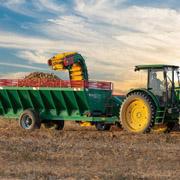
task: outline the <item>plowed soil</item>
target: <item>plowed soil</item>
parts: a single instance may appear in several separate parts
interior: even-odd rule
[[[154,133],[137,135],[131,134],[114,127],[112,127],[110,131],[104,132],[99,132],[93,127],[81,127],[77,124],[70,122],[65,123],[65,128],[61,131],[46,129],[42,126],[41,129],[29,132],[21,129],[16,121],[10,120],[0,120],[0,180],[13,180],[17,179],[36,180],[90,180],[130,180],[151,179],[153,180],[180,179],[180,134],[173,132],[169,134],[161,133]]]

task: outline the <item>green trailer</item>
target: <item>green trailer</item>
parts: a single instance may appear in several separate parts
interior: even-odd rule
[[[121,105],[124,98],[125,97],[121,96],[117,97],[112,95],[113,87],[111,82],[90,81],[82,80],[77,81],[69,80],[43,80],[35,79],[31,80],[25,79],[14,80],[6,79],[0,79],[0,115],[4,118],[10,118],[19,119],[20,125],[23,129],[32,130],[36,128],[40,128],[41,124],[44,123],[46,127],[54,127],[59,130],[64,127],[64,121],[73,121],[77,122],[81,124],[96,125],[98,130],[109,130],[111,125],[119,122],[119,110]]]

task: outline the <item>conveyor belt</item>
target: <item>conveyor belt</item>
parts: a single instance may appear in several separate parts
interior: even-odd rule
[[[85,61],[81,55],[76,52],[65,52],[67,53],[63,53],[55,55],[54,57],[48,60],[48,65],[53,67],[52,68],[52,69],[58,71],[63,71],[68,70],[69,72],[70,81],[71,80],[88,80],[88,76],[87,69],[85,62]]]

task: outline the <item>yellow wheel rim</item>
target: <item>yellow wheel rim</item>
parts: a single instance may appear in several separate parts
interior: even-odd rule
[[[149,121],[149,110],[147,105],[142,99],[136,98],[132,98],[125,106],[123,116],[123,120],[127,129],[131,131],[137,132],[142,130],[147,127],[147,125]]]

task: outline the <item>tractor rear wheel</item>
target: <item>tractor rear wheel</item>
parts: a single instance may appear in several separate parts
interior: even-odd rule
[[[122,125],[123,128],[129,132],[138,133],[146,133],[150,132],[151,128],[154,124],[155,118],[155,106],[152,100],[147,94],[139,92],[135,92],[130,94],[123,103],[120,112],[120,121]]]
[[[111,125],[110,124],[106,124],[102,122],[97,122],[95,125],[97,129],[97,130],[102,131],[109,131],[111,127]]]
[[[30,130],[39,129],[41,125],[41,119],[39,113],[37,112],[33,109],[26,109],[28,110],[24,110],[21,115],[19,119],[19,123],[22,128],[28,130]]]

